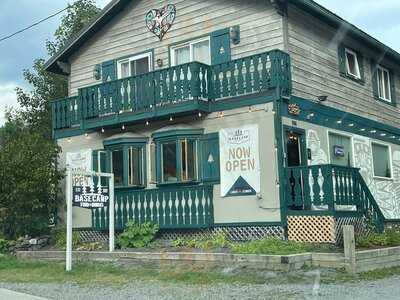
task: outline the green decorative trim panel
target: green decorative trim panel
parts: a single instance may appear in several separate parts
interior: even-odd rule
[[[158,132],[153,133],[152,137],[156,140],[165,138],[176,137],[185,137],[189,138],[190,137],[202,135],[204,131],[204,129],[173,129],[175,130],[170,130]]]
[[[285,101],[282,107],[282,115],[285,117],[297,120],[301,120],[307,122],[341,131],[352,133],[378,140],[400,145],[400,129],[392,126],[369,119],[347,112],[318,103],[298,97],[292,96],[289,102]],[[295,103],[299,105],[301,111],[298,116],[293,116],[288,113],[287,108],[289,103]]]
[[[166,118],[170,116],[194,114],[219,110],[271,101],[271,96],[290,95],[291,91],[291,80],[290,59],[289,55],[279,50],[274,50],[269,52],[254,55],[210,66],[195,62],[159,70],[140,75],[107,82],[79,89],[77,97],[66,98],[52,102],[53,124],[54,131],[76,127],[82,130],[97,129],[104,127],[115,127],[141,121]]]
[[[123,230],[127,221],[133,221],[139,224],[147,222],[158,224],[161,229],[206,228],[213,226],[213,187],[210,185],[168,188],[153,189],[137,191],[138,190],[115,190],[115,226],[117,230]],[[107,209],[96,209],[92,211],[92,227],[98,230],[104,230],[108,228],[108,213]]]

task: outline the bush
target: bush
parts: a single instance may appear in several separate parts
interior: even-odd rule
[[[358,237],[356,241],[358,247],[368,248],[373,247],[378,247],[399,246],[400,244],[400,232],[393,230],[386,230],[385,232],[381,233],[370,233],[369,235],[361,237]]]
[[[14,241],[10,241],[2,238],[0,238],[0,254],[8,254],[12,252],[13,252],[13,247],[15,246],[15,242]]]
[[[66,228],[64,227],[58,227],[54,229],[53,228],[52,237],[52,241],[56,247],[57,248],[65,250],[66,248]],[[72,238],[72,248],[74,249],[78,247],[81,241],[80,242],[80,237],[79,232],[75,231],[73,231]]]
[[[130,220],[126,225],[124,232],[119,235],[117,239],[117,244],[119,247],[130,248],[139,248],[148,246],[154,239],[159,229],[158,225],[151,223],[137,224]]]
[[[311,245],[304,244],[290,241],[285,241],[275,238],[266,238],[268,239],[257,240],[243,243],[239,243],[233,244],[232,249],[234,253],[243,254],[256,254],[283,255],[287,255],[307,252],[311,251]]]
[[[226,235],[222,233],[217,233],[219,234],[214,235],[210,238],[202,238],[184,239],[180,238],[173,241],[172,246],[175,247],[185,247],[190,248],[207,249],[224,248],[228,248],[231,246],[231,242],[227,239]]]

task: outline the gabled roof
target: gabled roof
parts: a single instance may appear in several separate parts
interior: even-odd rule
[[[335,28],[339,28],[345,31],[347,35],[363,42],[385,56],[396,61],[400,64],[400,54],[363,31],[312,0],[278,0],[281,3],[291,3],[325,22]],[[87,25],[76,35],[67,42],[67,44],[45,63],[45,70],[56,73],[63,73],[63,71],[57,62],[66,63],[70,55],[76,51],[90,38],[97,32],[101,30],[103,26],[119,12],[123,9],[125,5],[131,1],[138,1],[136,0],[112,0],[98,15],[92,22]],[[277,0],[266,0],[270,2],[276,3]]]

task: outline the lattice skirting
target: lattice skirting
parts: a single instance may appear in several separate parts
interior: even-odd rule
[[[236,241],[244,241],[255,240],[270,237],[284,239],[284,231],[283,227],[277,226],[240,226],[230,227],[224,226],[226,227],[215,227],[203,229],[180,229],[160,230],[157,237],[164,240],[175,240],[179,238],[209,238],[219,233],[224,233],[229,240]],[[81,241],[86,242],[92,242],[99,241],[103,242],[108,240],[108,231],[88,230],[79,230]]]
[[[244,241],[255,240],[264,238],[269,237],[273,237],[277,238],[284,239],[284,231],[283,227],[279,226],[239,226],[229,227],[226,226],[222,227],[215,227],[206,229],[190,230],[164,230],[160,231],[160,238],[167,240],[174,240],[178,238],[210,238],[214,235],[220,233],[224,233],[229,240],[236,241]]]
[[[367,234],[367,223],[363,217],[344,217],[324,216],[288,216],[288,239],[293,241],[309,243],[318,243],[341,244],[343,243],[343,236],[342,227],[345,225],[354,225],[356,236]]]

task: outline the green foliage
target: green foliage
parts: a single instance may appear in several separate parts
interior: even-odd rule
[[[126,224],[124,232],[119,235],[117,239],[117,243],[120,247],[131,248],[139,248],[148,246],[154,239],[159,229],[158,225],[151,223],[136,224],[132,220]]]
[[[57,248],[65,250],[66,248],[66,228],[64,227],[58,227],[53,230],[52,235],[52,241],[56,247]],[[80,237],[79,232],[75,231],[73,231],[72,238],[72,248],[75,249],[80,245]]]
[[[299,253],[303,253],[311,251],[312,247],[313,246],[305,244],[289,241],[285,241],[275,238],[268,238],[266,239],[258,240],[242,243],[237,243],[233,245],[232,250],[234,253],[243,254],[255,254],[278,255],[287,255]]]
[[[10,241],[2,238],[0,238],[0,254],[8,254],[12,252],[13,250],[14,245],[15,247],[15,243],[14,241]]]
[[[48,226],[50,218],[58,205],[57,198],[57,194],[59,190],[59,182],[62,178],[61,172],[57,170],[57,161],[59,153],[59,149],[57,145],[50,140],[46,140],[38,133],[33,132],[19,120],[8,121],[5,125],[0,133],[0,227],[0,232],[6,237],[10,239],[26,235],[34,236],[48,232]]]
[[[26,91],[20,88],[16,88],[17,100],[19,106],[18,110],[11,110],[7,112],[6,123],[0,130],[0,233],[9,238],[15,238],[22,235],[34,235],[47,233],[49,220],[58,206],[57,197],[59,182],[62,177],[57,168],[57,160],[60,149],[52,139],[51,110],[50,101],[67,96],[68,92],[67,77],[46,72],[44,67],[45,59],[36,59],[31,70],[24,70],[23,74],[24,78],[31,87],[31,91]],[[46,47],[50,56],[60,49],[66,42],[70,38],[81,30],[100,10],[94,5],[94,0],[78,0],[71,5],[61,20],[61,24],[54,34],[54,42],[48,41]]]
[[[214,235],[210,238],[201,238],[203,237],[195,238],[191,238],[193,239],[187,238],[188,239],[181,238],[177,239],[172,242],[172,246],[175,247],[182,247],[202,249],[206,250],[210,249],[221,248],[227,248],[231,247],[232,243],[227,239],[226,235],[222,233],[217,233],[219,234]]]
[[[395,230],[386,230],[385,232],[381,233],[372,232],[366,236],[361,236],[356,239],[356,243],[358,247],[368,248],[373,247],[378,247],[399,246],[400,244],[400,232],[399,232]]]

